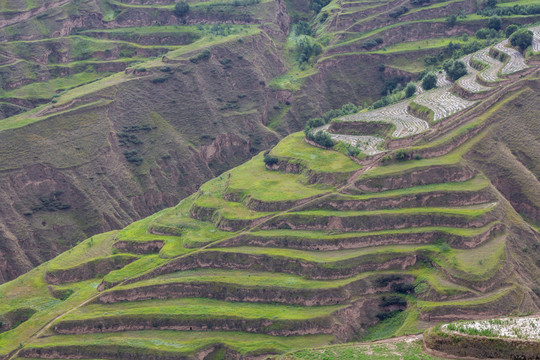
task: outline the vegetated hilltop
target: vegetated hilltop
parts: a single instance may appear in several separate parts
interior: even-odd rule
[[[0,282],[12,279],[93,234],[118,228],[173,204],[197,190],[200,184],[276,143],[280,137],[303,128],[306,120],[352,101],[362,107],[401,87],[425,68],[465,50],[470,51],[496,40],[502,34],[489,32],[476,39],[475,31],[488,25],[490,13],[466,15],[476,11],[484,11],[485,4],[470,0],[418,4],[401,1],[356,2],[252,1],[189,1],[188,13],[175,13],[174,1],[114,1],[80,0],[39,2],[19,0],[3,3],[0,12],[0,171]],[[533,22],[539,16],[522,10],[501,15],[502,25]]]
[[[538,164],[539,150],[539,74],[537,53],[523,54],[505,40],[465,57],[466,63],[446,62],[439,75],[427,74],[436,84],[422,80],[422,91],[413,84],[403,116],[389,116],[385,109],[394,113],[394,104],[369,111],[377,121],[363,118],[366,111],[340,118],[321,130],[309,128],[324,120],[310,120],[305,133],[294,133],[284,138],[270,151],[260,153],[247,162],[214,178],[180,203],[120,230],[93,236],[67,252],[0,287],[1,349],[5,359],[66,358],[106,359],[253,358],[334,343],[385,338],[419,332],[439,322],[540,312],[539,200]],[[381,139],[372,156],[361,152],[365,144],[364,136]],[[473,79],[456,76],[456,69],[473,67],[480,69]],[[538,27],[534,28],[533,49],[539,44]],[[469,102],[456,110],[452,99]],[[403,94],[397,91],[385,101],[394,101]],[[398,131],[399,127],[414,130],[414,134]],[[428,125],[422,130],[416,126],[422,120]]]

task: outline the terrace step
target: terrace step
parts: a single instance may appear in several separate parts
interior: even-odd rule
[[[157,330],[131,332],[96,334],[68,335],[58,335],[39,339],[29,347],[25,348],[20,354],[24,359],[37,358],[45,358],[50,359],[54,357],[61,359],[75,358],[80,359],[135,360],[170,360],[202,358],[206,356],[213,356],[209,350],[224,349],[226,358],[247,357],[261,355],[260,351],[254,353],[252,349],[264,349],[262,353],[271,354],[279,353],[303,346],[318,346],[329,343],[332,337],[327,335],[314,335],[283,337],[249,333],[208,331],[202,332],[190,331],[184,332],[180,331]]]
[[[362,248],[374,246],[397,245],[428,244],[443,239],[451,246],[455,248],[473,248],[483,243],[495,235],[501,233],[505,227],[502,223],[494,222],[481,228],[471,229],[444,227],[418,227],[406,229],[361,233],[339,233],[333,234],[326,232],[315,232],[288,230],[277,230],[257,231],[244,234],[220,242],[212,247],[219,247],[256,246],[274,248],[284,248],[317,251],[327,251]]]
[[[449,182],[463,182],[471,179],[475,176],[475,172],[467,167],[456,165],[432,165],[434,166],[416,167],[402,171],[379,175],[372,175],[368,173],[358,178],[354,183],[354,187],[347,188],[342,192],[349,193],[369,193],[408,188],[425,185],[448,183]]]
[[[238,271],[220,270],[201,270],[175,273],[124,286],[105,292],[98,297],[97,301],[101,303],[113,303],[125,301],[139,301],[153,299],[167,299],[176,298],[199,297],[226,301],[294,304],[305,306],[314,306],[343,304],[358,296],[392,291],[406,288],[405,284],[409,285],[409,290],[415,278],[411,275],[395,273],[362,274],[346,280],[318,281],[304,279],[300,277],[276,273],[250,273]]]
[[[496,208],[496,203],[478,204],[476,209],[467,207],[445,208],[413,208],[386,210],[364,211],[347,211],[315,210],[285,213],[276,216],[259,225],[257,229],[266,230],[285,229],[319,231],[331,231],[346,232],[361,231],[370,232],[375,231],[416,227],[437,226],[471,228],[482,227],[495,220],[490,212]]]
[[[326,259],[316,252],[297,252],[295,258],[277,255],[259,254],[255,253],[258,248],[254,248],[243,252],[224,248],[225,249],[201,251],[172,260],[166,264],[157,268],[151,272],[132,279],[127,283],[132,283],[153,278],[157,276],[182,271],[198,269],[220,269],[276,272],[304,276],[310,279],[324,280],[349,278],[362,272],[390,270],[403,270],[412,266],[417,262],[417,258],[424,255],[411,251],[405,251],[394,253],[365,254],[350,252],[341,254],[341,260],[333,262],[330,257]],[[102,287],[106,289],[112,285],[103,280]],[[304,258],[309,256],[313,257],[313,262]]]

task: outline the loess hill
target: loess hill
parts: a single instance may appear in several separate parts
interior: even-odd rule
[[[334,0],[321,9],[309,2],[294,0],[189,1],[191,10],[181,18],[173,15],[174,1],[110,0],[8,0],[0,5],[0,283],[11,280],[93,235],[120,228],[175,204],[198,190],[200,185],[276,144],[282,137],[302,129],[308,119],[348,103],[368,105],[400,84],[416,78],[425,69],[424,57],[446,58],[457,43],[462,46],[493,41],[474,37],[475,32],[488,25],[489,16],[476,14],[485,5],[477,0],[457,0],[425,3],[391,0],[345,2]],[[506,14],[501,17],[504,29],[511,23],[530,24],[538,21],[538,14]],[[429,129],[425,119],[416,119],[406,131],[395,124],[398,138]],[[523,214],[537,211],[535,199],[510,197]],[[461,105],[449,113],[434,107],[434,120],[471,106],[475,96],[457,102]],[[368,138],[365,154],[379,154],[382,140]],[[486,84],[476,84],[470,76],[465,85],[466,91],[485,90]],[[404,119],[409,111],[400,104],[387,111]],[[528,164],[535,163],[520,152],[506,155]],[[300,56],[300,44],[309,44],[314,53]],[[495,81],[499,69],[491,67],[485,81]],[[417,109],[435,102],[419,97]],[[447,24],[450,14],[460,14],[453,25]],[[434,95],[447,97],[449,85]],[[308,21],[310,30],[297,26],[302,21]],[[492,149],[484,149],[487,156],[496,156]],[[487,53],[477,55],[490,63]],[[500,159],[504,167],[515,163]],[[503,171],[522,173],[515,167]]]
[[[373,126],[363,112],[339,118],[321,130],[342,142],[331,149],[321,148],[298,132],[285,137],[275,147],[201,185],[200,189],[176,205],[119,230],[93,236],[50,261],[0,287],[1,354],[6,359],[71,358],[94,359],[207,359],[264,358],[268,355],[336,343],[417,333],[438,322],[540,312],[539,208],[540,104],[538,57],[533,53],[524,58],[502,42],[481,50],[464,59],[470,68],[476,58],[482,65],[475,76],[450,83],[442,71],[436,89],[418,92],[406,101],[404,113],[392,105],[368,112],[384,127]],[[369,156],[364,146],[368,136],[382,141]],[[352,154],[346,144],[356,141],[364,153]],[[413,133],[396,132],[400,126]],[[376,134],[364,132],[376,128]]]

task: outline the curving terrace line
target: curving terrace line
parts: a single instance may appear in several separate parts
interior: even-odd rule
[[[470,54],[462,58],[462,60],[466,65],[468,74],[464,76],[458,80],[458,84],[464,89],[474,93],[478,93],[490,90],[490,88],[482,85],[477,82],[477,76],[480,72],[474,68],[470,65],[470,61],[473,54]]]
[[[396,128],[392,135],[393,137],[398,138],[406,137],[420,133],[430,128],[427,122],[411,115],[407,111],[408,101],[402,101],[402,102],[379,109],[368,112],[354,114],[342,117],[341,120],[346,121],[377,121],[390,123],[396,126]]]
[[[334,141],[343,142],[351,145],[356,147],[363,153],[369,155],[373,155],[383,152],[378,148],[384,141],[384,139],[378,137],[372,136],[344,135],[346,134],[336,134],[328,132],[329,124],[328,124],[315,129],[314,128],[314,132],[322,131],[328,134]]]
[[[479,76],[484,80],[488,82],[495,82],[501,80],[498,76],[499,70],[503,67],[503,63],[495,59],[489,55],[489,48],[486,48],[479,51],[472,56],[472,58],[488,65],[486,69],[480,72]]]
[[[416,103],[427,107],[433,110],[434,115],[433,120],[437,121],[452,115],[473,105],[474,103],[454,95],[449,92],[449,85],[444,87],[425,92],[419,95],[415,100]]]
[[[506,65],[502,68],[501,73],[504,75],[511,74],[528,68],[528,66],[525,62],[523,55],[518,51],[512,48],[507,47],[509,40],[504,40],[504,41],[495,45],[494,48],[508,55],[509,56],[509,60]]]

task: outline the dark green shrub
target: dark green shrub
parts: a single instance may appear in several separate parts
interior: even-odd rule
[[[179,1],[179,2],[175,4],[173,11],[173,14],[177,17],[182,17],[188,13],[189,11],[189,4],[186,2],[182,0]]]
[[[408,8],[406,6],[402,6],[394,10],[389,13],[389,16],[393,18],[397,18],[402,15],[408,12]]]
[[[510,42],[512,46],[516,46],[520,48],[523,52],[527,47],[531,46],[533,38],[533,32],[525,28],[523,28],[514,32],[510,37]]]
[[[152,83],[162,83],[168,80],[170,78],[167,76],[162,76],[164,77],[160,77],[152,79]]]
[[[135,150],[127,150],[123,153],[127,161],[133,163],[138,166],[143,162],[143,160],[139,155],[138,157],[138,152]]]
[[[506,28],[505,33],[506,37],[509,38],[513,33],[519,29],[519,26],[515,24],[511,24]]]
[[[319,145],[328,148],[332,147],[334,144],[334,142],[328,134],[323,132],[324,131],[319,131],[315,134],[314,134],[310,131],[306,131],[306,136],[308,139],[313,141]]]
[[[297,42],[296,46],[297,56],[296,61],[297,59],[298,64],[302,66],[308,62],[312,56],[318,56],[322,51],[322,47],[317,43],[312,41],[307,38],[302,38]]]
[[[456,25],[457,21],[457,16],[454,14],[453,14],[449,16],[445,19],[446,24],[450,27],[454,27]]]
[[[437,76],[433,73],[429,73],[423,77],[421,85],[424,90],[429,90],[435,88],[437,83]]]
[[[390,305],[406,306],[408,302],[404,299],[398,296],[383,296],[381,299],[381,306],[383,307],[392,306]]]
[[[207,60],[210,58],[211,54],[209,50],[207,48],[200,53],[195,56],[196,57],[191,57],[189,60],[193,63],[197,64],[199,61],[203,60]]]
[[[264,162],[267,166],[271,166],[277,164],[279,161],[279,159],[270,155],[267,152],[264,156]]]
[[[315,13],[319,13],[322,8],[323,8],[330,3],[331,0],[312,0],[310,4],[310,9],[314,11]]]
[[[405,95],[407,98],[411,97],[415,94],[416,90],[416,86],[415,84],[410,82],[411,83],[408,83],[404,90],[405,91]]]
[[[302,35],[313,36],[313,31],[311,27],[308,22],[304,21],[301,21],[293,25],[293,33],[297,36]]]
[[[489,20],[488,21],[488,27],[489,29],[500,30],[502,26],[502,21],[500,17],[498,16],[491,16]]]
[[[466,65],[462,61],[458,60],[449,59],[443,63],[443,67],[451,80],[454,81],[467,74],[467,70]]]
[[[408,159],[409,158],[409,154],[405,151],[401,149],[394,153],[394,159],[398,161],[404,161]]]

